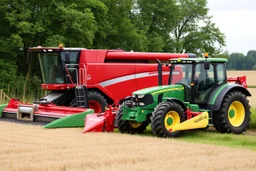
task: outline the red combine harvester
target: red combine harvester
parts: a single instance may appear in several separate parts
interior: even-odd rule
[[[26,104],[16,99],[12,99],[8,105],[0,106],[0,117],[7,118],[16,118],[22,120],[48,122],[55,121],[45,126],[48,127],[59,127],[84,126],[84,117],[89,113],[94,113],[92,109],[97,113],[103,112],[108,105],[116,104],[130,94],[135,91],[140,89],[157,85],[158,75],[157,65],[151,62],[158,60],[165,61],[174,58],[186,58],[195,57],[195,54],[160,53],[136,52],[126,52],[122,50],[94,50],[82,48],[65,48],[60,46],[58,47],[37,47],[29,49],[29,57],[38,59],[42,76],[42,82],[41,87],[46,90],[51,91],[46,96],[36,101],[32,104]],[[167,67],[163,69],[163,84],[168,84],[169,71]],[[175,69],[177,72],[176,77],[179,78],[182,73],[180,67]]]

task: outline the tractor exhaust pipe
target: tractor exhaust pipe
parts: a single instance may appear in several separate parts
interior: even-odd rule
[[[158,68],[158,85],[161,86],[162,84],[162,64],[160,60],[158,59],[157,58],[158,65],[157,70]]]

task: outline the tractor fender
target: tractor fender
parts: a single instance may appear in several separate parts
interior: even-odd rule
[[[239,91],[246,95],[247,96],[251,96],[251,93],[246,89],[242,86],[240,85],[235,84],[231,84],[227,86],[218,94],[218,95],[216,99],[213,104],[213,109],[214,111],[218,111],[219,110],[223,100],[226,94],[231,91]]]
[[[187,109],[187,108],[185,104],[180,100],[176,98],[169,98],[165,101],[172,102],[172,101],[178,103],[180,106],[181,104],[181,106],[184,110],[185,112]]]

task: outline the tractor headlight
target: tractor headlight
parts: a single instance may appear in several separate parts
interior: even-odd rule
[[[153,103],[153,96],[151,94],[148,94],[144,95],[133,95],[133,106],[139,106],[143,107],[148,105],[152,103]]]

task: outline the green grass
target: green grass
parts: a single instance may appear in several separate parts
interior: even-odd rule
[[[248,85],[248,88],[256,88],[256,85]]]
[[[183,131],[183,132],[180,137],[176,139],[178,141],[182,141],[196,143],[205,144],[209,144],[223,146],[231,147],[236,148],[240,148],[254,150],[256,151],[256,133],[254,133],[255,135],[242,134],[238,135],[232,134],[223,134],[216,132],[214,128],[210,128],[206,130],[197,130]],[[153,136],[152,132],[150,127],[148,127],[144,134],[139,135],[141,136]],[[250,133],[251,130],[246,131]]]
[[[251,115],[250,127],[247,131],[247,133],[239,135],[231,134],[223,134],[216,132],[214,128],[210,128],[206,130],[197,130],[183,131],[183,133],[180,138],[175,139],[178,141],[183,141],[195,143],[206,144],[211,144],[215,145],[226,146],[236,148],[240,148],[254,150],[256,151],[256,108],[252,106],[251,110],[252,114]],[[139,136],[153,136],[150,126],[148,126],[147,129],[144,134],[140,134]],[[253,132],[253,135],[250,135],[250,132]],[[115,128],[115,132],[118,132],[117,128],[116,130]]]
[[[214,131],[205,131],[199,130],[197,131],[190,131],[184,132],[183,136],[179,139],[184,141],[191,142],[207,144],[221,145],[231,147],[242,148],[251,149],[256,151],[256,135],[249,135],[243,134],[239,135],[229,134],[221,134]]]
[[[251,107],[251,118],[250,125],[250,129],[256,129],[256,107]]]

